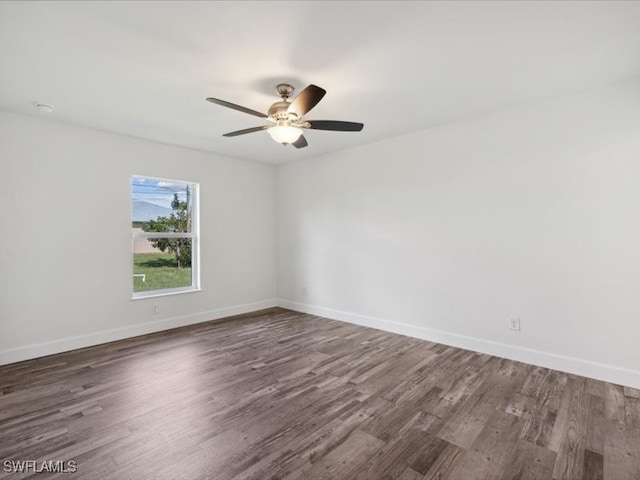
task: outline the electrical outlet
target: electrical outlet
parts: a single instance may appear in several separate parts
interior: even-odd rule
[[[520,318],[514,317],[509,319],[509,329],[513,331],[520,331],[521,329],[521,322]]]
[[[160,311],[159,306],[158,304],[153,304],[152,307],[152,314],[159,314]]]

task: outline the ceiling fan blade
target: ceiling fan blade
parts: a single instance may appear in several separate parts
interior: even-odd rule
[[[308,144],[304,136],[305,135],[301,135],[296,142],[292,143],[293,146],[297,148],[303,148],[307,146],[308,146]]]
[[[206,100],[212,103],[220,105],[229,108],[249,114],[262,118],[269,118],[265,114],[245,107],[212,97],[206,98]]]
[[[288,112],[296,114],[299,119],[316,106],[326,93],[327,91],[313,84],[308,86],[298,94],[288,108]]]
[[[225,137],[233,137],[250,133],[261,131],[266,129],[270,127],[270,125],[266,125],[264,126],[254,127],[246,129],[230,132],[223,135]]]
[[[326,130],[335,131],[353,131],[355,132],[363,130],[363,123],[340,121],[312,120],[308,121],[310,129]]]

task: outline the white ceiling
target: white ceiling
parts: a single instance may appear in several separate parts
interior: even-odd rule
[[[0,2],[0,109],[218,153],[234,157],[278,163],[334,151],[483,114],[543,98],[553,97],[640,75],[640,2],[399,2],[385,2],[219,2]],[[309,147],[299,150],[274,143],[265,131],[234,138],[223,138],[222,133],[263,124],[261,119],[205,102],[210,95],[265,112],[276,99],[275,84],[290,81],[298,90],[313,82],[329,92],[307,118],[359,121],[366,125],[361,133],[307,131]],[[42,114],[31,105],[37,101],[56,105],[55,114]]]

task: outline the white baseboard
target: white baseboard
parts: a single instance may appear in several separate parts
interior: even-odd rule
[[[509,359],[573,374],[640,389],[640,371],[561,355],[502,343],[423,327],[409,324],[306,304],[283,299],[278,299],[278,306],[301,312],[408,336]]]
[[[233,306],[181,316],[164,319],[113,329],[105,330],[90,334],[65,338],[49,342],[25,346],[13,349],[0,351],[0,365],[12,363],[86,347],[170,329],[224,318],[268,308],[277,307],[277,299],[270,299],[252,303]]]

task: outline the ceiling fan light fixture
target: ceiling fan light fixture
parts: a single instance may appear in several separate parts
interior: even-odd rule
[[[281,144],[291,144],[295,142],[299,139],[303,132],[301,128],[295,127],[290,125],[285,122],[278,122],[276,125],[269,128],[267,130],[273,140]]]

